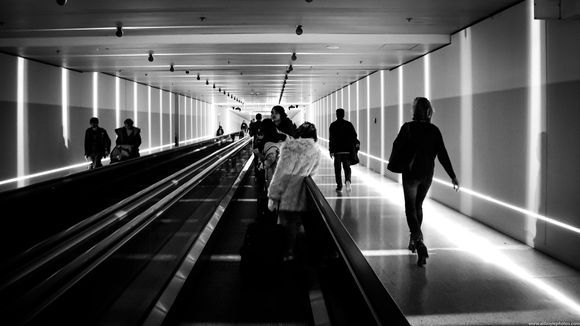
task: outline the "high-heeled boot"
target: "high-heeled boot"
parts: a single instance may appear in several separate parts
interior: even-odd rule
[[[411,238],[410,238],[408,246],[408,250],[409,250],[413,253],[417,252],[416,251],[415,240],[414,240]]]
[[[415,245],[417,252],[418,259],[417,260],[417,264],[418,266],[422,266],[426,264],[426,259],[429,257],[427,248],[423,242],[424,241],[419,240],[415,241]]]

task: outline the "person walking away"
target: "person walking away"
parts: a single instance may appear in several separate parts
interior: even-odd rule
[[[351,164],[350,159],[351,153],[355,150],[355,146],[357,141],[357,134],[352,123],[344,119],[345,113],[344,109],[340,108],[336,110],[336,120],[332,122],[329,128],[329,145],[330,157],[334,159],[335,180],[337,184],[336,191],[342,191],[341,164],[344,170],[345,178],[346,190],[351,191]]]
[[[278,105],[272,108],[271,113],[271,118],[275,124],[277,129],[281,132],[291,137],[295,137],[296,126],[287,115],[284,108]]]
[[[219,125],[217,130],[216,132],[216,136],[222,136],[224,133],[224,131],[221,125]]]
[[[244,119],[241,125],[242,138],[247,133],[248,127],[248,126]]]
[[[286,135],[278,132],[274,123],[271,119],[266,119],[262,122],[261,131],[263,135],[263,139],[264,145],[261,154],[261,160],[263,168],[265,172],[265,189],[268,189],[270,183],[277,165],[281,146],[287,138]]]
[[[320,152],[316,143],[317,139],[317,135],[315,125],[306,121],[297,130],[295,135],[299,138],[286,140],[281,148],[280,157],[268,190],[268,208],[272,211],[278,208],[281,224],[285,226],[286,232],[286,249],[285,260],[292,260],[294,257],[294,249],[298,227],[302,220],[302,215],[308,210],[306,189],[304,186],[304,179],[308,176],[313,176],[316,172],[319,164],[320,156]]]
[[[413,252],[417,251],[418,258],[417,265],[421,266],[427,263],[425,259],[429,257],[421,228],[423,217],[422,204],[431,185],[434,173],[434,160],[436,156],[451,179],[454,189],[458,191],[459,185],[441,135],[440,129],[430,122],[433,113],[433,109],[429,100],[423,97],[416,97],[413,102],[413,120],[403,125],[393,144],[393,148],[403,148],[410,153],[402,173],[404,198],[405,202],[405,212],[410,232],[409,250]]]
[[[116,145],[122,149],[128,152],[128,159],[140,157],[139,148],[142,141],[140,133],[140,128],[134,127],[134,123],[132,119],[129,118],[124,121],[124,127],[118,128],[114,130],[117,136]]]
[[[257,148],[257,138],[258,130],[260,129],[262,121],[262,116],[259,112],[255,117],[255,121],[251,122],[249,128],[249,135],[254,138],[253,139],[253,149]]]
[[[99,126],[99,118],[93,117],[89,120],[90,126],[86,131],[85,134],[84,146],[85,150],[85,157],[91,160],[91,164],[89,165],[89,169],[94,169],[102,166],[101,159],[106,157],[110,154],[111,141],[105,129],[100,127]]]

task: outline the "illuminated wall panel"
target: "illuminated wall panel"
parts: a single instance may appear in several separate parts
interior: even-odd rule
[[[381,161],[374,158],[381,158],[381,146],[383,142],[381,135],[382,124],[381,109],[381,80],[380,82],[381,72],[375,72],[369,76],[369,87],[368,92],[369,96],[368,101],[370,109],[368,113],[369,129],[368,127],[369,139],[369,153],[373,156],[369,158],[369,167],[373,170],[379,172],[381,171]]]
[[[3,159],[0,159],[0,180],[11,178],[17,175],[17,145],[17,110],[17,105],[18,65],[16,57],[0,54],[0,75],[4,76],[3,80],[5,81],[0,89],[0,121],[1,125],[0,132],[0,144],[3,148]],[[10,157],[13,159],[4,159],[4,157]]]

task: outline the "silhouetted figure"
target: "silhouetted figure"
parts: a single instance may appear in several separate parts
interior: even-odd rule
[[[283,141],[287,140],[287,134],[279,133],[271,119],[266,119],[262,121],[260,132],[263,136],[262,140],[264,145],[259,154],[260,166],[264,171],[265,175],[266,189],[268,188],[277,165],[281,146],[283,145]]]
[[[285,109],[281,106],[277,105],[272,108],[271,113],[271,118],[275,124],[278,130],[279,131],[291,137],[295,137],[296,125],[290,120],[285,112]]]
[[[259,113],[255,115],[256,120],[251,122],[249,126],[249,135],[253,137],[254,137],[253,142],[253,147],[254,149],[258,147],[257,143],[258,139],[257,138],[258,130],[260,129],[262,121],[262,115]]]
[[[224,133],[224,131],[221,125],[219,125],[217,130],[216,132],[216,136],[222,136]]]
[[[313,123],[305,122],[296,131],[297,139],[287,139],[281,148],[280,155],[272,180],[268,189],[268,208],[272,211],[278,208],[280,221],[286,228],[287,234],[287,242],[285,259],[290,260],[294,258],[294,248],[298,227],[302,220],[302,214],[308,210],[306,199],[306,188],[304,185],[304,179],[315,174],[319,164],[320,156],[320,152],[316,143],[317,139],[316,129]]]
[[[132,119],[126,119],[124,122],[124,127],[118,128],[114,130],[117,136],[116,145],[117,145],[111,154],[111,163],[127,159],[140,157],[139,148],[142,142],[140,134],[140,128],[134,127],[134,123]]]
[[[417,249],[418,259],[417,263],[420,267],[425,264],[428,257],[428,252],[423,240],[423,235],[421,228],[423,217],[422,204],[431,185],[434,172],[434,160],[436,156],[452,180],[454,190],[458,189],[459,185],[443,141],[442,135],[439,129],[430,122],[433,112],[432,106],[428,99],[421,97],[416,97],[413,103],[413,121],[405,123],[402,127],[393,144],[393,151],[389,160],[388,169],[395,172],[403,172],[403,187],[405,202],[405,211],[410,233],[409,249],[413,252]]]
[[[110,151],[111,141],[105,129],[98,126],[99,122],[99,118],[94,117],[89,120],[91,127],[86,130],[85,135],[84,145],[85,151],[85,157],[89,158],[91,162],[89,169],[93,169],[95,168],[102,167],[101,160],[109,155]]]
[[[356,141],[357,141],[357,134],[352,123],[344,119],[345,113],[343,109],[340,108],[336,110],[337,119],[329,125],[329,147],[330,155],[334,160],[335,180],[337,184],[336,191],[342,191],[341,164],[344,170],[345,176],[346,191],[351,191],[351,171],[350,164],[351,156],[354,154]]]
[[[248,129],[248,126],[246,122],[245,121],[244,119],[243,121],[240,128],[241,128],[241,130],[244,134],[247,133]]]

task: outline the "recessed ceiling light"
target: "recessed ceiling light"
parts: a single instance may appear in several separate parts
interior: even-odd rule
[[[340,49],[340,47],[336,45],[327,45],[326,48],[328,49],[335,50]]]

